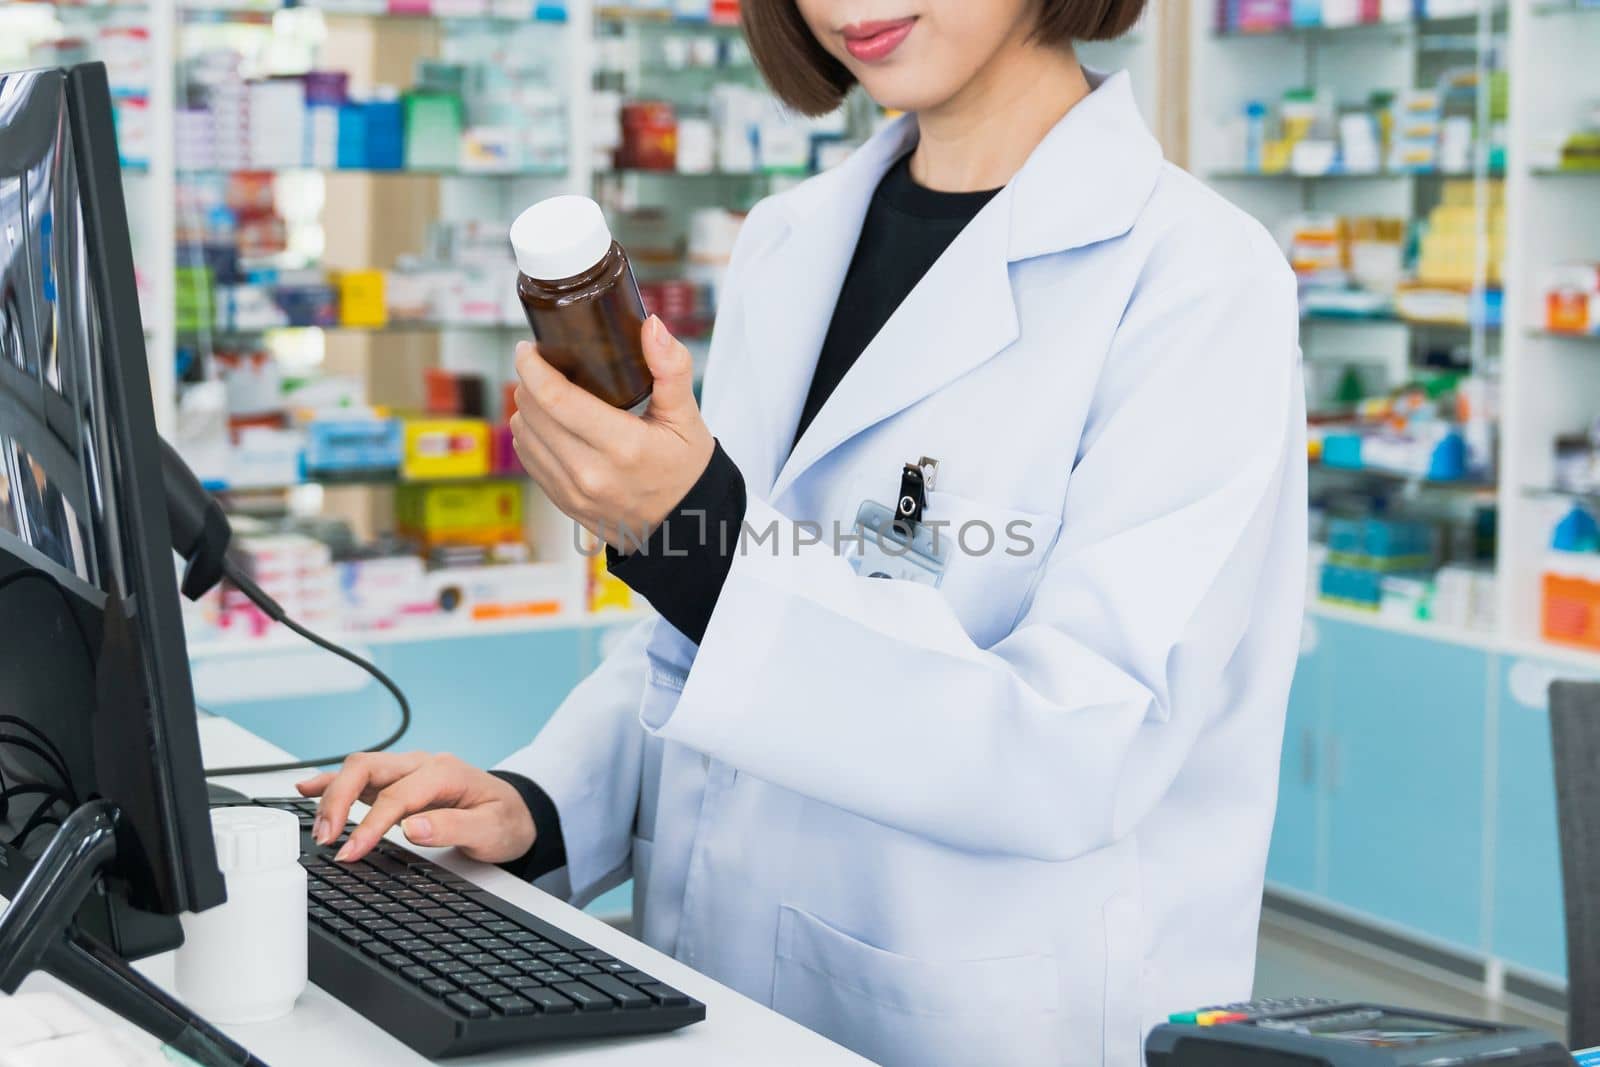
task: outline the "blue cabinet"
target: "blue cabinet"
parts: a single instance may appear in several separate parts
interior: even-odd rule
[[[491,765],[529,741],[595,662],[592,635],[576,629],[547,630],[412,642],[374,644],[367,649],[375,665],[390,675],[408,696],[413,712],[412,727],[396,748],[403,750],[449,751],[479,765]],[[392,697],[376,683],[364,681],[359,689],[234,702],[213,709],[299,757],[312,758],[369,746],[394,730],[397,715]],[[235,664],[223,653],[207,655],[200,678],[217,669],[259,672],[293,671],[327,654],[287,646],[281,653],[245,652]]]
[[[1518,966],[1554,977],[1564,977],[1566,964],[1563,911],[1547,692],[1549,683],[1558,678],[1585,677],[1568,666],[1509,657],[1499,665],[1498,771],[1495,781],[1495,848],[1492,942],[1493,953]]]
[[[597,666],[623,626],[550,629],[409,642],[377,643],[362,650],[404,690],[412,707],[414,722],[396,750],[449,751],[479,766],[491,766],[532,739],[575,685]],[[236,655],[221,650],[203,653],[196,660],[197,691],[203,698],[209,689],[246,695],[253,686],[273,695],[255,699],[213,699],[211,709],[301,758],[315,758],[368,747],[393,731],[398,715],[391,695],[379,685],[334,661],[321,651],[288,644],[269,651],[243,649]],[[599,914],[627,914],[631,908],[631,882],[594,901],[589,909]],[[293,674],[323,674],[333,683],[320,689],[315,678],[302,686]]]
[[[1342,904],[1470,949],[1483,948],[1484,836],[1484,786],[1488,656],[1480,649],[1352,624],[1329,622],[1323,640],[1330,659],[1328,897]]]
[[[1267,879],[1276,885],[1310,893],[1321,892],[1325,887],[1322,859],[1326,796],[1321,786],[1321,752],[1328,697],[1328,658],[1320,641],[1325,625],[1321,619],[1308,617],[1304,624],[1300,656],[1289,699],[1284,735],[1277,809],[1267,867]]]

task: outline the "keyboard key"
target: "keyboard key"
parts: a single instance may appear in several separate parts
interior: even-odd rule
[[[489,1003],[498,1011],[509,1016],[514,1016],[532,1014],[537,1010],[533,1002],[519,995],[504,995],[489,998]]]
[[[580,962],[577,956],[567,952],[551,952],[539,954],[539,958],[549,964],[558,966],[560,965]]]
[[[412,965],[410,958],[404,954],[391,951],[380,957],[379,961],[387,968],[398,971]]]
[[[458,974],[476,973],[471,966],[457,959],[449,959],[431,965],[432,969],[439,974],[447,976]]]
[[[356,946],[368,941],[374,940],[373,936],[351,923],[346,929],[342,929],[337,932],[341,940]]]
[[[510,942],[491,934],[482,934],[469,938],[484,951],[492,952],[498,949],[508,949],[512,947]]]
[[[422,963],[432,964],[445,961],[451,958],[448,954],[438,950],[429,949],[427,950],[410,953],[413,958]]]
[[[500,978],[510,977],[519,973],[514,966],[501,963],[482,965],[478,968],[480,972],[491,977]]]
[[[475,952],[462,955],[459,958],[476,967],[494,964],[500,962],[492,954],[481,952]]]
[[[428,942],[419,938],[408,937],[390,941],[394,948],[409,953],[413,953],[426,950],[432,947]]]
[[[466,988],[471,993],[481,999],[488,1000],[496,996],[510,995],[512,991],[508,987],[496,982],[481,982],[469,983]]]
[[[533,952],[550,951],[555,949],[554,945],[542,939],[534,932],[518,929],[503,931],[498,931],[509,941]]]
[[[497,918],[483,923],[484,929],[492,933],[506,935],[516,932],[525,932],[516,924],[508,920]]]
[[[608,959],[603,961],[599,961],[597,965],[600,969],[613,974],[620,974],[632,970],[631,966],[619,960],[613,959]]]
[[[458,1011],[470,1018],[485,1018],[491,1015],[491,1009],[479,999],[464,992],[457,992],[446,997],[445,1002]]]
[[[580,1011],[600,1011],[609,1010],[615,1006],[611,997],[580,982],[557,983],[553,988],[576,1003]]]
[[[524,990],[521,994],[538,1006],[543,1012],[551,1014],[563,1014],[575,1012],[576,1008],[574,1002],[553,989],[546,988]]]
[[[602,950],[594,949],[585,949],[575,953],[579,958],[592,963],[602,963],[614,960],[609,954]]]
[[[562,971],[547,967],[540,970],[523,972],[536,979],[547,984],[566,981],[567,977]]]
[[[589,975],[602,973],[598,968],[590,964],[582,963],[567,965],[561,969],[566,973],[575,977],[583,977]]]
[[[422,980],[419,984],[422,989],[436,996],[445,997],[456,992],[458,987],[448,979],[440,977],[434,977]]]
[[[373,958],[379,958],[390,953],[391,949],[389,945],[380,940],[374,939],[361,943],[359,947],[364,954]]]
[[[539,988],[544,984],[530,977],[522,975],[502,979],[502,983],[515,991]]]
[[[674,1007],[685,1006],[689,1004],[690,998],[685,994],[659,983],[645,983],[637,987],[643,992],[649,995],[654,1001],[664,1006]]]
[[[497,958],[508,963],[512,963],[534,959],[533,954],[518,948],[508,948],[491,951]]]
[[[399,969],[400,974],[413,983],[418,983],[435,976],[429,968],[420,965],[412,964]]]
[[[453,917],[455,913],[447,908],[436,906],[429,906],[418,909],[417,914],[432,922],[436,922]]]
[[[648,1007],[652,1001],[649,996],[640,992],[632,986],[609,975],[601,974],[585,978],[586,982],[614,998],[625,1008],[634,1009]]]

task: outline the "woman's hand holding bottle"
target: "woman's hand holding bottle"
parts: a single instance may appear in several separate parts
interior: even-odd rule
[[[623,553],[638,546],[684,498],[706,468],[714,451],[714,441],[693,396],[693,366],[689,351],[669,333],[658,317],[650,316],[642,326],[643,351],[655,384],[643,416],[619,410],[581,389],[541,358],[536,345],[525,342],[517,347],[517,411],[510,419],[517,453],[525,469],[564,513]]]

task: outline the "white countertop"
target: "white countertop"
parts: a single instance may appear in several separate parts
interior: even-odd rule
[[[860,1057],[497,868],[475,863],[449,851],[422,849],[408,844],[491,892],[581,938],[700,1000],[708,1007],[706,1020],[669,1034],[527,1047],[519,1050],[461,1058],[448,1062],[466,1064],[540,1063],[588,1067],[648,1063],[653,1067],[701,1067],[712,1064],[864,1064]],[[231,1036],[273,1067],[326,1064],[354,1067],[398,1067],[429,1062],[314,985],[307,989],[290,1016],[270,1023],[223,1027]],[[226,719],[204,718],[199,728],[206,763],[213,765],[273,762],[291,757]],[[228,786],[254,796],[293,796],[293,782],[303,775],[290,773],[223,779]],[[172,971],[170,953],[139,963],[139,969],[168,989]],[[22,992],[65,989],[51,977],[34,974],[22,987]],[[70,992],[66,995],[100,1018],[111,1017]]]

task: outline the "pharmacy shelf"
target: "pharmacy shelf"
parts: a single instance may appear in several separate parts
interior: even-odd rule
[[[1581,333],[1574,331],[1563,331],[1538,328],[1533,328],[1527,331],[1529,338],[1540,339],[1552,339],[1571,342],[1578,344],[1600,344],[1600,333]]]
[[[1443,492],[1471,495],[1495,495],[1499,489],[1497,483],[1467,479],[1455,480],[1432,480],[1408,473],[1368,467],[1354,468],[1327,465],[1319,462],[1309,463],[1309,470],[1336,475],[1369,478],[1401,484],[1407,488],[1420,491]]]
[[[667,10],[654,10],[624,6],[602,5],[594,10],[594,22],[621,25],[628,25],[677,31],[712,31],[737,34],[742,29],[737,21],[713,21],[702,18],[688,18],[677,16]]]
[[[624,610],[578,611],[500,620],[452,620],[423,622],[382,630],[332,631],[321,634],[335,643],[353,648],[521,634],[555,630],[596,629],[630,625],[655,616],[649,608]],[[314,647],[294,633],[275,627],[262,637],[189,641],[188,649],[191,660],[234,658],[297,651]]]
[[[1587,671],[1600,671],[1600,650],[1554,642],[1538,637],[1523,639],[1507,638],[1499,632],[1443,625],[1432,621],[1387,615],[1378,611],[1355,607],[1311,597],[1306,602],[1306,615],[1313,619],[1324,619],[1363,626],[1373,629],[1459,645],[1501,655],[1527,658],[1572,666]]]
[[[1477,15],[1457,15],[1433,18],[1393,20],[1331,25],[1324,24],[1227,30],[1211,29],[1212,38],[1221,41],[1256,40],[1317,40],[1365,41],[1389,37],[1409,40],[1420,36],[1453,35],[1471,31],[1476,22]]]
[[[1384,170],[1369,172],[1355,172],[1335,171],[1315,173],[1305,173],[1290,171],[1275,172],[1238,169],[1221,169],[1207,172],[1206,179],[1213,181],[1269,181],[1292,182],[1359,181],[1395,181],[1407,179],[1430,180],[1470,179],[1480,176],[1473,170],[1454,171],[1432,170]],[[1506,177],[1504,167],[1492,167],[1484,171],[1482,176],[1490,179]]]
[[[1534,3],[1531,7],[1531,14],[1540,17],[1558,17],[1574,15],[1586,15],[1600,18],[1600,4],[1595,3],[1591,0],[1577,3],[1550,3],[1544,2]]]
[[[1313,597],[1307,600],[1306,612],[1309,616],[1354,624],[1388,632],[1421,637],[1496,652],[1502,648],[1496,632],[1447,625],[1427,620],[1385,614],[1378,610],[1361,608]]]
[[[1555,486],[1524,486],[1520,492],[1525,498],[1533,500],[1567,500],[1587,502],[1593,504],[1600,504],[1600,490],[1589,491],[1573,490]]]
[[[454,331],[472,331],[486,333],[500,333],[527,328],[525,323],[493,322],[394,321],[382,326],[362,326],[338,324],[322,325],[278,325],[256,328],[214,328],[210,330],[179,330],[176,335],[180,343],[195,343],[210,339],[231,339],[252,338],[293,331],[317,331],[339,334],[368,335],[439,333]]]
[[[812,176],[810,172],[782,171],[727,171],[723,170],[701,171],[686,171],[644,168],[611,168],[595,170],[595,178],[647,177],[665,179],[716,180],[742,181],[790,179],[799,180]]]
[[[283,493],[309,486],[317,486],[327,489],[350,488],[398,488],[410,486],[449,486],[517,483],[533,485],[520,471],[455,477],[425,478],[404,478],[393,475],[344,475],[324,477],[310,476],[295,482],[239,485],[212,483],[205,487],[216,495],[232,497]]]
[[[177,180],[222,177],[246,174],[294,175],[298,174],[351,175],[366,177],[385,177],[451,179],[457,178],[510,180],[526,178],[561,178],[569,172],[566,167],[538,167],[492,170],[488,169],[451,167],[358,168],[346,167],[320,167],[304,165],[216,168],[177,168]]]
[[[1474,328],[1474,324],[1464,321],[1413,318],[1400,315],[1392,311],[1372,313],[1363,313],[1322,310],[1302,311],[1301,321],[1310,323],[1351,324],[1395,324],[1419,330],[1468,331]],[[1501,330],[1500,324],[1488,324],[1480,327],[1490,334],[1497,333]]]

